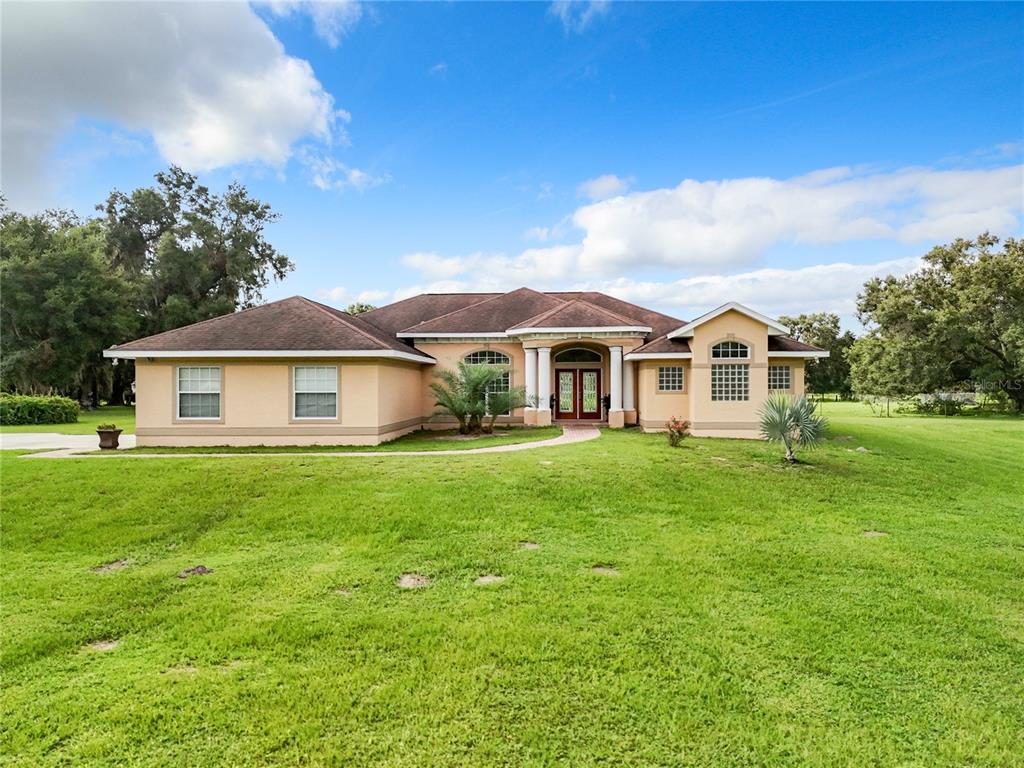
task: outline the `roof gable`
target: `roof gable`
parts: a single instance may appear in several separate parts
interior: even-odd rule
[[[464,308],[406,328],[399,332],[398,337],[459,335],[503,334],[506,330],[525,319],[561,307],[566,302],[548,295],[525,287],[475,303]]]
[[[508,330],[512,331],[528,329],[589,328],[630,329],[649,331],[650,328],[637,319],[621,315],[581,299],[574,299],[559,306],[523,321]]]
[[[767,326],[769,336],[776,335],[785,335],[789,333],[789,329],[776,321],[743,305],[736,302],[729,302],[666,334],[668,339],[692,337],[695,328],[729,311],[736,311]]]

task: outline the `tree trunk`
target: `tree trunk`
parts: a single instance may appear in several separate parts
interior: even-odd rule
[[[1003,387],[1004,391],[1013,403],[1017,413],[1024,413],[1024,381],[1016,379],[1011,379]]]
[[[125,386],[124,377],[124,370],[126,367],[126,362],[122,361],[118,361],[119,364],[113,367],[113,371],[111,389],[108,401],[108,405],[124,405],[123,395]]]
[[[98,408],[100,403],[98,378],[95,371],[92,371],[90,375],[91,383],[90,400],[92,408]]]

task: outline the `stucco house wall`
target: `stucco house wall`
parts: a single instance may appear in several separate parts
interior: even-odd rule
[[[646,431],[660,431],[666,428],[667,421],[674,416],[683,419],[690,419],[690,402],[691,374],[689,360],[645,360],[637,363],[639,424]],[[684,371],[684,380],[683,391],[661,392],[658,387],[659,368],[664,366],[681,366]]]
[[[419,427],[419,368],[416,364],[327,358],[266,360],[203,358],[136,360],[136,388],[140,394],[136,410],[136,439],[139,446],[282,445],[346,444],[373,445],[391,439]],[[294,365],[322,365],[338,367],[338,415],[336,419],[297,420],[292,417],[292,372]],[[181,366],[215,366],[221,369],[221,418],[213,420],[177,419],[177,369]]]

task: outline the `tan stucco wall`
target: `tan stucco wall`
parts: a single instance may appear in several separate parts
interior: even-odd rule
[[[420,373],[418,365],[399,362],[321,358],[315,360],[283,359],[276,361],[202,358],[136,362],[136,432],[138,445],[237,445],[374,444],[419,427],[420,418],[418,411]],[[338,367],[339,406],[337,419],[297,420],[292,418],[292,367],[296,365],[330,365]],[[206,421],[176,419],[176,370],[181,365],[217,366],[221,368],[221,419]]]
[[[650,431],[663,429],[665,421],[672,416],[690,419],[692,435],[701,436],[757,438],[759,434],[759,411],[768,394],[768,364],[791,366],[791,394],[798,395],[804,393],[804,360],[797,358],[773,358],[769,356],[767,326],[739,312],[729,311],[697,327],[689,342],[692,354],[690,361],[640,361],[639,403],[641,427]],[[749,401],[711,401],[711,365],[716,362],[711,357],[711,347],[721,341],[737,340],[751,347],[751,354],[749,364]],[[683,364],[686,369],[685,393],[680,394],[657,393],[657,367],[671,364]]]
[[[506,343],[453,342],[451,343],[417,343],[416,348],[437,359],[437,365],[423,366],[420,372],[420,388],[419,399],[420,415],[429,422],[424,425],[429,428],[448,428],[456,422],[450,417],[436,415],[437,407],[429,385],[437,380],[436,371],[443,369],[454,370],[465,356],[475,351],[492,350],[508,355],[511,361],[510,386],[516,387],[525,385],[525,355],[522,344],[516,343]],[[511,417],[498,417],[498,423],[515,423],[523,421],[523,410],[518,408]]]
[[[665,427],[665,423],[671,418],[690,419],[690,398],[691,374],[689,360],[658,360],[639,361],[636,363],[638,376],[637,393],[640,424],[646,431],[659,431]],[[681,366],[684,370],[684,388],[682,392],[659,392],[658,387],[658,369],[663,366]]]

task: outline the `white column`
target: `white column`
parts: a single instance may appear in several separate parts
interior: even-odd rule
[[[534,399],[537,395],[537,349],[528,347],[525,351],[525,392],[527,400],[527,410],[532,410],[536,407],[534,404]]]
[[[549,410],[549,404],[551,392],[551,367],[550,363],[551,359],[550,354],[552,350],[548,347],[542,347],[537,350],[538,357],[537,374],[537,393],[539,400],[539,410],[545,411]]]
[[[634,365],[633,361],[624,361],[623,366],[623,408],[627,411],[632,411],[636,409],[635,399],[634,376]]]
[[[610,395],[610,411],[622,411],[623,358],[621,346],[610,346],[611,363],[610,376],[611,380]]]

